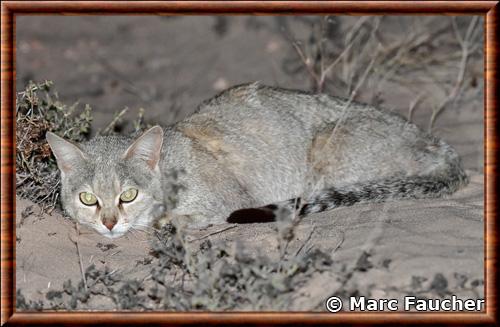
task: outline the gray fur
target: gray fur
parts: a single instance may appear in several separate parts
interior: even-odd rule
[[[356,103],[326,95],[314,95],[303,92],[274,88],[253,83],[234,87],[201,104],[195,114],[174,125],[164,128],[163,144],[157,170],[152,169],[140,158],[124,159],[124,154],[133,140],[123,137],[98,137],[79,146],[86,158],[71,172],[62,174],[62,203],[70,216],[94,226],[103,236],[114,237],[122,235],[131,227],[140,228],[162,217],[180,217],[193,227],[224,223],[231,213],[244,208],[260,208],[272,203],[295,203],[298,197],[302,197],[301,215],[360,202],[410,198],[436,197],[452,193],[467,182],[459,157],[453,148],[395,114],[382,111],[368,105]],[[99,215],[84,214],[78,207],[78,194],[84,185],[106,201],[106,208],[121,216],[114,230],[110,231],[103,227]],[[123,184],[134,185],[142,196],[118,213],[112,201],[123,188]],[[179,183],[184,186],[179,192],[176,208],[167,208],[167,173],[174,171],[184,171],[179,177]],[[52,149],[56,153],[53,142],[49,139]]]

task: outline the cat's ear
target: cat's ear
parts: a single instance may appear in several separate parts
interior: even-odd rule
[[[135,158],[143,160],[146,162],[150,169],[154,170],[158,169],[158,164],[160,159],[163,140],[163,129],[159,126],[154,126],[145,132],[136,140],[130,146],[126,151],[124,155],[124,159],[130,159]]]
[[[62,138],[51,132],[46,132],[46,139],[56,159],[60,171],[64,174],[69,172],[76,167],[82,162],[86,160],[84,153],[74,144]]]

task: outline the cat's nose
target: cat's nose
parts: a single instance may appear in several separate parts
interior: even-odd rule
[[[115,225],[116,225],[117,221],[116,217],[106,217],[102,219],[102,221],[105,227],[109,229],[111,231]]]

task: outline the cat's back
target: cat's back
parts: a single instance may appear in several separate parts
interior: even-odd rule
[[[231,87],[208,99],[202,102],[198,108],[198,112],[208,112],[215,108],[219,108],[228,105],[240,105],[257,106],[274,101],[280,103],[292,101],[297,104],[310,102],[317,96],[306,91],[294,90],[264,85],[259,82],[252,82],[238,85]]]
[[[318,127],[336,120],[339,115],[340,103],[335,98],[324,95],[316,95],[305,92],[266,86],[256,82],[232,87],[205,101],[200,105],[195,113],[184,120],[176,124],[175,129],[179,131],[185,136],[213,150],[245,152],[249,155],[264,155],[269,156],[269,152],[301,153],[305,151]]]
[[[324,94],[316,94],[303,91],[267,86],[257,82],[234,86],[201,103],[193,117],[202,114],[206,117],[211,116],[221,121],[238,120],[249,120],[264,119],[263,124],[270,122],[274,124],[279,123],[287,125],[297,120],[303,128],[310,128],[327,121],[334,121],[339,117],[345,100]]]
[[[196,158],[205,165],[209,162],[221,168],[226,176],[233,176],[241,185],[245,185],[246,191],[255,198],[265,198],[265,194],[273,194],[280,198],[285,198],[300,191],[307,166],[305,159],[315,130],[314,126],[325,120],[316,115],[314,107],[317,101],[315,96],[304,92],[286,90],[264,86],[258,83],[252,83],[233,87],[202,103],[194,114],[175,125],[173,129],[178,136],[179,143],[174,145],[177,153],[184,152],[183,158]],[[206,168],[190,163],[186,169],[202,175]],[[286,187],[274,181],[286,181]]]

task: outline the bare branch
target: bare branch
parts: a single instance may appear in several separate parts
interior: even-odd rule
[[[305,55],[300,46],[299,46],[297,41],[295,41],[291,44],[299,56],[302,62],[306,68],[309,74],[314,80],[317,85],[319,81],[319,78],[313,68],[311,64],[311,59],[305,56]]]
[[[439,115],[447,108],[449,103],[453,101],[458,95],[461,89],[463,83],[468,59],[470,51],[469,44],[470,46],[470,39],[474,34],[474,29],[478,20],[477,15],[470,21],[465,37],[463,38],[461,37],[454,19],[452,20],[452,24],[457,40],[461,47],[462,51],[461,59],[459,64],[459,68],[456,80],[453,88],[450,92],[436,108],[432,112],[429,124],[428,130],[432,131],[436,120]]]
[[[413,112],[416,106],[420,101],[425,93],[426,92],[421,92],[412,100],[409,106],[408,115],[408,121],[411,122],[412,120]]]
[[[115,115],[113,119],[103,130],[98,132],[97,134],[100,135],[106,135],[110,133],[116,125],[122,118],[124,114],[128,111],[128,107],[123,108],[118,114]]]

